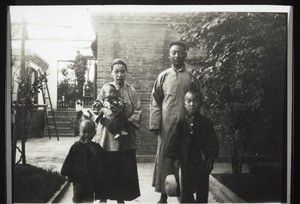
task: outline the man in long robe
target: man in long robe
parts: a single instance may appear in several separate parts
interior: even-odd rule
[[[176,130],[176,126],[179,120],[184,117],[184,111],[185,111],[183,103],[184,96],[186,92],[193,89],[200,91],[200,85],[198,81],[186,67],[184,62],[187,55],[185,43],[179,41],[171,43],[170,47],[169,58],[172,64],[171,68],[161,72],[155,81],[151,96],[149,130],[154,132],[158,138],[158,146],[156,155],[152,186],[155,187],[155,191],[162,194],[158,203],[167,203],[167,195],[165,189],[165,180],[167,175],[175,173],[175,169],[174,160],[165,157],[165,152],[171,136]]]

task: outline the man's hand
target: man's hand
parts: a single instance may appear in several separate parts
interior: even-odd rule
[[[174,163],[175,167],[175,168],[179,168],[180,166],[180,162],[177,158]]]
[[[207,169],[208,173],[211,173],[212,170],[214,165],[214,159],[210,158],[208,158],[206,164],[206,171]]]

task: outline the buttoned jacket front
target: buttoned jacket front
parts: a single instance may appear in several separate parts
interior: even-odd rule
[[[203,161],[203,156],[205,161],[208,157],[213,159],[217,157],[219,148],[218,142],[214,128],[211,120],[205,117],[198,112],[194,117],[192,122],[190,117],[186,115],[185,117],[178,122],[177,127],[177,134],[173,134],[170,139],[165,155],[170,158],[179,159],[181,163],[188,160]],[[194,155],[192,156],[200,158],[187,158],[192,154],[188,154],[191,137],[193,134],[196,145],[192,146],[199,148],[198,151],[199,153],[201,151],[202,154]]]

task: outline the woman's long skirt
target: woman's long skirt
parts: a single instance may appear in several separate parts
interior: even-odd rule
[[[106,190],[105,188],[107,199],[114,200],[124,200],[129,201],[134,199],[140,196],[140,192],[138,178],[137,166],[135,150],[127,150],[123,151],[106,151],[107,161],[107,175]]]

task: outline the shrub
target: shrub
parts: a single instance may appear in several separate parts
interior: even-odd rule
[[[259,135],[267,141],[278,140],[281,144],[285,144],[286,136],[286,91],[287,85],[286,81],[287,31],[287,15],[271,13],[232,13],[228,12],[204,13],[181,13],[179,16],[184,21],[176,26],[178,32],[182,35],[181,39],[185,42],[187,46],[199,51],[199,53],[206,52],[206,56],[196,54],[194,59],[190,59],[190,63],[199,67],[194,70],[194,74],[198,77],[202,84],[202,89],[204,97],[204,107],[208,110],[216,128],[224,138],[228,146],[232,159],[232,168],[234,173],[241,174],[245,154],[254,135]],[[278,145],[273,145],[273,149],[277,149]]]
[[[62,185],[66,180],[63,176],[56,172],[52,172],[51,170],[47,170],[33,166],[28,164],[27,165],[19,164],[14,167],[13,178],[13,203],[44,203],[48,201],[54,194],[54,193],[58,191]]]

